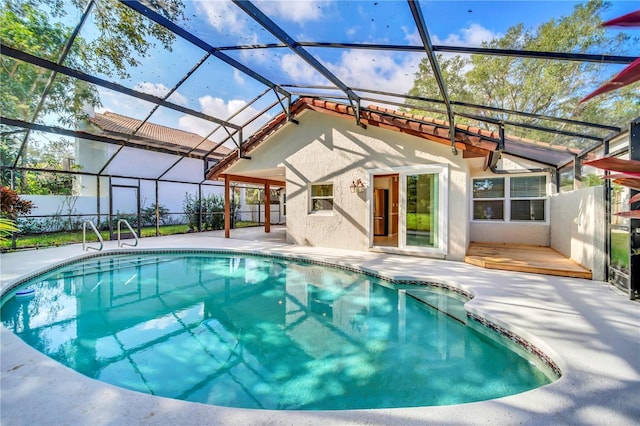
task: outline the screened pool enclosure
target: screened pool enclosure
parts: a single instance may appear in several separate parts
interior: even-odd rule
[[[23,234],[77,229],[88,219],[99,227],[113,230],[117,219],[127,217],[136,227],[152,227],[156,236],[164,225],[188,224],[192,230],[221,229],[223,183],[206,179],[207,172],[229,154],[245,158],[241,144],[281,113],[294,123],[289,106],[301,97],[331,100],[353,108],[355,123],[365,128],[360,113],[374,106],[424,115],[445,121],[447,130],[459,123],[498,133],[497,144],[513,138],[561,148],[567,156],[550,158],[522,152],[553,168],[557,187],[566,192],[600,181],[592,178],[600,172],[581,166],[582,160],[607,155],[632,158],[638,147],[640,100],[637,82],[579,102],[639,57],[638,32],[628,27],[601,27],[602,22],[632,11],[630,2],[560,2],[556,10],[541,3],[394,1],[222,1],[2,0],[1,169],[2,184],[35,205],[30,214],[17,217]],[[267,198],[259,186],[243,183],[234,190],[234,221],[263,223],[266,198],[272,223],[286,222],[286,187],[273,187]],[[610,263],[615,278],[630,283],[634,261],[633,230],[640,227],[636,219],[615,218],[609,228],[624,233],[607,247],[624,246],[625,252]],[[618,209],[627,209],[630,195],[607,189]],[[452,152],[456,152],[456,132],[449,131]],[[498,17],[501,9],[514,9]]]

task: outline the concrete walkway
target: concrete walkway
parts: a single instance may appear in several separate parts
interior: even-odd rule
[[[57,363],[28,346],[5,328],[1,328],[1,399],[0,424],[5,425],[187,425],[223,424],[233,425],[266,424],[314,425],[377,424],[402,425],[524,424],[533,425],[640,425],[640,305],[606,283],[587,280],[482,269],[465,263],[372,253],[297,246],[283,243],[283,229],[275,229],[265,242],[261,230],[232,230],[232,239],[223,239],[218,232],[142,239],[138,248],[222,248],[321,260],[368,270],[393,278],[408,278],[442,282],[461,287],[476,295],[466,306],[467,310],[495,322],[529,341],[553,359],[563,372],[563,376],[552,384],[524,393],[489,401],[450,406],[400,409],[341,411],[281,411],[234,409],[161,398],[122,389],[83,376]],[[57,262],[84,255],[79,244],[65,247],[4,254],[0,255],[1,285],[3,292],[19,277]],[[105,250],[115,250],[115,242],[106,242]]]

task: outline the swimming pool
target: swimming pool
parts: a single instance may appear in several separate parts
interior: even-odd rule
[[[35,289],[33,296],[6,297],[2,309],[2,323],[42,352],[88,376],[129,389],[180,399],[235,407],[285,409],[337,409],[399,407],[454,404],[489,399],[525,391],[551,382],[558,376],[536,358],[464,314],[464,295],[436,287],[383,280],[377,277],[305,262],[225,253],[164,253],[100,256],[57,268],[21,286]]]

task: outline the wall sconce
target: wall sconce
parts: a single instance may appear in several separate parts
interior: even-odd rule
[[[355,193],[361,193],[365,191],[366,190],[366,186],[365,185],[360,178],[353,180],[350,186],[350,192]]]

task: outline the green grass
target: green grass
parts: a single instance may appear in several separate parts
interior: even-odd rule
[[[259,224],[258,222],[246,221],[237,221],[235,224],[235,228],[242,228],[259,226]]]
[[[168,235],[180,234],[189,232],[189,226],[185,224],[179,225],[168,225],[160,226],[159,231],[159,235],[163,236]],[[141,229],[141,237],[151,237],[156,236],[156,231],[155,227],[146,227]]]
[[[624,270],[629,270],[629,261],[630,249],[629,234],[626,232],[611,232],[611,263],[612,265]]]
[[[431,215],[426,213],[407,213],[406,218],[406,226],[408,230],[421,231],[427,232],[431,231]]]
[[[16,249],[35,248],[39,248],[59,246],[82,242],[82,231],[68,231],[64,232],[46,233],[39,234],[25,235],[18,233],[16,241]],[[159,235],[170,235],[186,233],[190,230],[188,225],[168,225],[160,227]],[[141,229],[141,237],[151,237],[156,235],[156,231],[155,227],[146,227]],[[0,242],[0,249],[3,251],[11,250],[11,240]],[[87,242],[94,242],[98,239],[90,229],[87,233]],[[105,241],[109,239],[109,231],[101,231],[101,236]]]
[[[68,231],[62,232],[36,234],[26,235],[18,233],[16,241],[16,249],[39,248],[59,246],[82,242],[82,231]],[[159,230],[159,235],[163,236],[187,233],[190,229],[188,225],[184,224],[182,225],[169,225],[161,226]],[[156,227],[146,227],[141,229],[141,238],[156,236]],[[258,222],[243,221],[235,222],[235,228],[242,228],[258,226]],[[11,241],[10,236],[7,241],[0,242],[0,250],[5,251],[12,250]],[[87,242],[96,242],[97,238],[91,230],[87,230]],[[109,238],[109,231],[100,231],[102,237],[106,242]],[[123,228],[123,232],[128,231]]]

